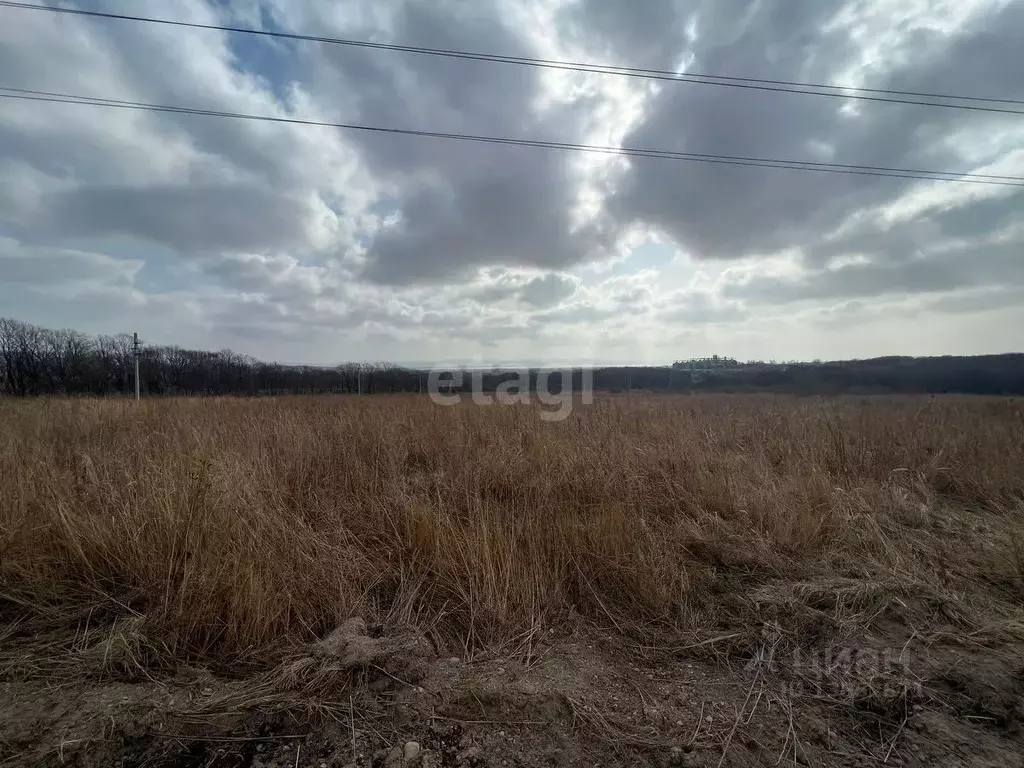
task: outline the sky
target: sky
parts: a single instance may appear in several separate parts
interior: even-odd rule
[[[1024,188],[691,163],[349,131],[333,128],[2,99],[0,103],[0,316],[91,333],[137,332],[146,343],[235,351],[280,362],[388,361],[423,364],[656,364],[716,354],[743,359],[831,359],[1024,351]],[[823,162],[1024,176],[1024,116],[828,98],[480,62],[0,7],[0,85],[251,114],[446,132]],[[205,23],[507,55],[852,86],[1024,99],[1024,2],[1001,0],[351,0],[83,0],[78,7]]]

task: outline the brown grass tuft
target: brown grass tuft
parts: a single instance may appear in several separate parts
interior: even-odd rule
[[[0,607],[14,636],[47,638],[94,668],[145,669],[178,658],[265,665],[358,614],[376,622],[412,622],[466,646],[512,641],[573,611],[628,634],[757,632],[776,619],[809,638],[913,617],[915,627],[972,634],[1019,632],[1024,591],[1024,423],[1013,400],[973,398],[897,398],[820,400],[753,396],[606,397],[559,423],[543,422],[531,407],[440,407],[421,397],[374,398],[174,399],[142,402],[44,399],[0,402]]]

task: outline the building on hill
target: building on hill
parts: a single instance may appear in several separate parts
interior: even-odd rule
[[[711,357],[695,358],[675,362],[672,367],[679,370],[696,371],[707,371],[736,368],[741,367],[741,365],[736,359],[715,355]]]

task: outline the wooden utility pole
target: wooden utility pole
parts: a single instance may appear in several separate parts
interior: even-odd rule
[[[138,335],[136,331],[133,335],[134,378],[135,390],[135,398],[138,402],[140,398],[140,348]]]

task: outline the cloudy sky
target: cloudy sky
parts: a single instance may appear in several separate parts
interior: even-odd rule
[[[832,359],[894,354],[967,354],[1024,350],[1024,189],[593,155],[292,125],[2,99],[0,103],[0,316],[97,333],[138,332],[147,342],[237,351],[286,362],[662,362],[714,353],[748,359]],[[559,141],[881,166],[1024,175],[1024,116],[865,102],[456,60],[254,36],[0,8],[0,85],[270,116]],[[281,31],[520,56],[855,86],[1024,99],[1024,3],[1002,0],[565,0],[94,0],[79,7]]]

